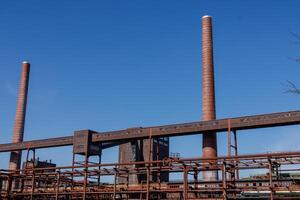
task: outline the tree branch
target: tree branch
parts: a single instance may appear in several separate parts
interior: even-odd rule
[[[297,34],[293,32],[290,32],[291,35],[297,39],[300,40],[300,36]]]
[[[300,88],[299,88],[292,82],[288,80],[287,79],[287,84],[285,85],[287,88],[285,91],[285,93],[291,93],[300,95]]]
[[[300,44],[300,35],[294,32],[291,32],[290,30],[290,34],[294,37],[293,38],[297,40],[292,42],[294,43],[297,44]],[[297,62],[300,62],[300,57],[293,59]]]

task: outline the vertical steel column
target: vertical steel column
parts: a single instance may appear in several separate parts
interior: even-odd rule
[[[27,165],[29,161],[30,148],[27,149],[26,160],[25,165],[25,169],[27,169],[27,166],[29,165]],[[25,171],[25,173],[26,173],[26,172]]]
[[[31,200],[33,199],[33,197],[35,190],[35,184],[36,186],[35,181],[35,149],[32,149],[33,153],[33,159],[32,174],[32,181],[31,196]]]
[[[74,184],[74,173],[75,169],[74,171],[75,161],[75,156],[76,156],[74,152],[73,153],[72,158],[72,162],[71,177],[71,189],[73,192]]]
[[[273,174],[272,165],[272,161],[269,157],[268,162],[269,177],[269,182],[270,196],[270,200],[273,200],[274,196],[273,198],[273,185],[274,187],[273,183],[272,174]]]
[[[215,108],[215,96],[214,75],[213,52],[212,26],[212,20],[211,16],[203,16],[202,19],[202,111],[203,117],[202,117],[204,121],[212,120],[216,119]],[[216,133],[212,132],[208,133],[203,133],[203,141],[202,150],[203,158],[212,158],[217,156],[217,144]],[[203,171],[203,178],[205,181],[216,180],[218,179],[217,171]]]
[[[13,143],[23,142],[24,127],[25,123],[26,107],[27,101],[28,87],[29,79],[30,65],[28,62],[24,61],[22,64],[22,70],[20,82],[18,99],[17,103],[17,107],[14,125],[13,134]],[[9,167],[10,170],[15,170],[20,169],[22,153],[22,151],[12,151],[10,156]]]
[[[189,188],[187,187],[189,187],[188,182],[188,176],[189,168],[186,166],[184,166],[183,169],[183,198],[184,200],[188,200],[188,194],[189,192],[188,193]]]
[[[236,130],[232,130],[231,127],[231,121],[229,118],[228,123],[228,155],[230,164],[235,168],[232,171],[234,177],[232,178],[237,179],[239,179],[239,173],[238,162],[239,162],[237,157],[238,155],[237,139]],[[234,161],[231,156],[232,156],[232,147],[234,150]],[[232,146],[232,141],[231,134],[233,131],[233,142],[234,144]]]
[[[234,181],[235,179],[235,171],[234,167],[235,165],[234,160],[233,162],[231,155],[232,157],[232,151],[231,153],[233,145],[232,146],[231,132],[232,134],[231,125],[231,121],[229,118],[228,123],[228,159],[229,169],[228,169],[230,181]]]
[[[194,170],[193,179],[194,177],[194,190],[197,190],[198,188],[198,172],[199,174],[198,170],[197,165],[196,165],[193,170]],[[198,198],[198,192],[195,192],[195,198]]]
[[[148,167],[147,165],[146,173],[148,174],[146,174],[147,178],[146,183],[147,184],[146,187],[146,200],[149,200],[150,198],[150,193],[149,188],[150,190],[149,186],[150,188],[150,179],[149,181],[150,177],[150,162]]]
[[[8,179],[7,181],[6,192],[9,200],[11,192],[13,183],[13,178],[12,174],[8,174]]]
[[[89,156],[87,152],[85,154],[84,169],[84,184],[83,188],[84,186],[83,191],[83,200],[86,200],[86,193],[88,182],[88,164]]]
[[[114,171],[114,182],[113,195],[113,199],[115,200],[116,198],[116,189],[117,185],[116,187],[117,183],[117,166],[115,166]]]
[[[32,172],[32,177],[31,186],[32,186],[30,194],[30,199],[33,200],[33,197],[35,189],[35,172],[33,167]]]
[[[237,157],[238,155],[238,150],[237,141],[237,137],[236,130],[233,131],[234,137],[234,143],[235,157],[235,161],[236,175],[236,179],[239,179],[239,170],[238,163],[239,165],[238,161],[239,162]]]
[[[30,152],[30,148],[28,148],[27,151],[26,157],[25,168],[24,166],[25,170],[24,173],[27,174],[26,168],[27,169],[28,168],[29,156]],[[22,193],[24,189],[24,182],[25,182],[24,178],[21,178],[21,187],[20,185],[21,189]]]
[[[59,187],[60,183],[60,170],[58,170],[57,173],[57,183],[55,191],[55,200],[58,200],[59,194],[59,189],[60,185]]]
[[[156,138],[156,160],[160,160],[160,138]],[[158,184],[160,189],[161,178],[161,174],[159,169],[154,175],[156,177],[156,181]],[[158,163],[157,162],[156,167],[158,167],[161,165]],[[158,195],[158,199],[160,199],[160,197],[159,197],[160,195]],[[155,180],[155,178],[152,178],[152,180]],[[153,141],[154,143],[154,140]]]
[[[150,192],[149,192],[151,171],[151,162],[153,159],[153,153],[152,155],[153,149],[153,145],[152,147],[154,140],[153,142],[152,133],[152,128],[150,128],[149,135],[149,145],[148,149],[149,153],[148,160],[147,173],[146,177],[147,175],[147,183],[146,200],[148,200],[150,197]]]
[[[227,130],[228,134],[228,155],[230,162],[231,160],[231,150],[232,146],[231,141],[231,122],[229,118],[228,123],[228,132]]]
[[[223,200],[227,200],[227,182],[226,167],[226,163],[224,159],[222,166],[222,192]]]
[[[98,180],[97,178],[98,186],[102,185],[101,184],[101,165],[100,165],[102,161],[102,147],[98,156],[98,165],[99,163],[98,171],[99,175],[98,173]]]

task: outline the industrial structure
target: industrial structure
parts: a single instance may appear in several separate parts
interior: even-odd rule
[[[24,61],[22,64],[22,70],[20,84],[18,100],[17,104],[17,108],[14,126],[13,133],[13,143],[18,143],[23,141],[23,137],[25,120],[26,111],[27,99],[28,87],[29,79],[30,65],[28,62]],[[22,153],[21,151],[12,151],[11,153],[9,165],[9,169],[11,170],[15,170],[20,168]]]
[[[243,130],[247,130],[296,125],[300,125],[300,111],[295,111],[222,119],[216,119],[214,75],[212,33],[212,18],[205,15],[202,19],[202,86],[203,116],[202,121],[187,123],[148,127],[141,127],[105,132],[99,132],[91,130],[76,130],[72,136],[52,138],[28,141],[23,141],[30,64],[26,61],[22,65],[22,71],[15,123],[12,143],[0,144],[0,153],[11,152],[9,168],[0,170],[0,199],[8,200],[13,199],[142,199],[273,199],[300,199],[300,152],[279,152],[273,153],[238,155],[237,133],[242,134]],[[169,137],[203,134],[202,158],[184,158],[169,156]],[[36,149],[52,148],[62,146],[73,146],[73,152],[72,163],[68,166],[58,166],[50,161],[41,161],[36,154]],[[102,150],[119,145],[119,163],[101,163]],[[222,156],[217,156],[217,143],[216,134],[226,132],[228,139],[228,155]],[[178,181],[170,181],[169,176],[174,173],[180,174],[182,178]],[[244,172],[250,170],[258,175],[245,177],[239,175]],[[26,151],[26,159],[21,167],[21,151]],[[103,177],[110,177],[111,182],[103,181]],[[98,162],[91,162],[91,157],[97,157]]]
[[[213,52],[212,22],[212,18],[209,16],[203,16],[202,19],[202,117],[202,121],[207,121],[216,119],[215,98],[214,73]],[[202,152],[203,158],[217,157],[217,142],[216,133],[212,132],[208,133],[203,133],[203,139]],[[203,173],[203,179],[207,181],[212,180],[217,180],[217,171],[207,171]]]

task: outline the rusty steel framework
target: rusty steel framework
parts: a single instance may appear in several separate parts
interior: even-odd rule
[[[176,159],[168,158],[159,161],[106,164],[91,164],[79,166],[54,167],[42,168],[31,168],[12,172],[8,170],[1,170],[0,176],[6,187],[2,187],[1,194],[1,199],[209,199],[243,199],[247,198],[258,199],[299,199],[300,193],[300,180],[283,176],[285,172],[298,171],[297,165],[300,164],[300,152],[286,152],[284,153],[262,154],[212,158]],[[151,175],[159,175],[163,173],[171,174],[180,172],[182,177],[182,181],[174,182],[162,182],[158,178],[156,182],[149,181]],[[128,177],[133,174],[142,174],[146,176],[146,181],[140,184],[133,185],[126,183],[118,184],[117,179],[120,177]],[[199,180],[199,174],[208,170],[218,171],[221,175],[220,179],[215,181],[207,181]],[[241,173],[245,170],[266,170],[265,175],[254,178],[238,178],[238,174],[234,171]],[[112,183],[102,183],[100,177],[108,176],[112,178]],[[11,188],[12,182],[17,182],[21,183],[19,188]]]
[[[1,170],[0,176],[1,182],[1,199],[8,199],[186,199],[242,199],[246,198],[271,199],[300,199],[300,180],[283,175],[288,172],[300,172],[299,166],[300,162],[300,152],[288,152],[246,155],[238,155],[237,140],[237,131],[242,130],[300,124],[300,111],[287,112],[210,121],[177,125],[171,125],[147,128],[136,130],[128,129],[132,132],[116,131],[110,134],[106,133],[99,133],[87,130],[83,131],[76,131],[73,137],[73,161],[71,166],[59,167],[32,167],[19,170]],[[228,155],[209,158],[196,158],[186,159],[167,157],[163,159],[137,162],[104,164],[100,162],[95,164],[88,161],[90,157],[96,155],[101,146],[101,139],[95,139],[103,137],[103,144],[132,140],[144,138],[133,134],[137,131],[141,133],[150,129],[151,133],[156,133],[151,139],[157,139],[165,135],[172,136],[191,134],[198,134],[201,128],[201,133],[208,132],[227,132],[228,138]],[[27,145],[27,163],[36,161],[35,147],[42,148],[40,141],[29,141]],[[218,172],[219,180],[209,181],[201,180],[201,175],[208,171]],[[241,178],[240,174],[247,170],[258,171],[265,170],[263,175],[250,178]],[[175,182],[162,181],[161,177],[179,172],[182,180]],[[132,184],[127,179],[134,174],[146,177],[140,184]],[[80,154],[83,162],[75,162],[74,158],[75,154]],[[110,177],[112,182],[102,181],[103,177]],[[1,148],[3,152],[23,149],[5,149]],[[34,152],[31,159],[28,158],[30,150]],[[119,183],[119,177],[128,181]],[[42,142],[48,141],[53,143],[53,139],[47,139]],[[14,146],[22,146],[20,142]],[[13,183],[19,183],[17,188]],[[44,148],[50,147],[49,143]],[[54,139],[57,143],[60,139]],[[232,156],[232,147],[234,151]]]

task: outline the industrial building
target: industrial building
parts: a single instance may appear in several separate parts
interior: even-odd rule
[[[242,134],[244,130],[261,129],[271,127],[291,126],[300,124],[300,110],[223,119],[216,119],[214,67],[213,58],[213,44],[212,17],[205,15],[202,19],[202,119],[196,122],[147,127],[138,127],[115,131],[99,132],[92,130],[74,130],[74,135],[65,137],[50,138],[39,140],[23,141],[29,80],[30,66],[29,62],[23,62],[12,143],[0,144],[0,153],[9,152],[10,158],[7,169],[0,170],[0,184],[1,194],[0,199],[137,199],[277,199],[300,199],[300,185],[298,164],[300,164],[300,152],[280,152],[272,153],[239,155],[238,150],[238,143],[237,134]],[[203,136],[202,156],[198,158],[183,158],[170,156],[169,149],[169,137],[199,134]],[[73,146],[73,152],[72,163],[68,166],[58,166],[50,161],[40,161],[35,153],[36,149],[52,148],[61,146]],[[119,145],[119,163],[101,163],[102,150]],[[222,132],[228,135],[228,155],[218,156],[216,135]],[[173,173],[179,173],[183,176],[181,181],[170,181],[169,176]],[[258,175],[246,177],[240,177],[240,173],[246,170],[251,170]],[[22,152],[26,152],[26,160],[21,167]],[[103,182],[102,177],[110,177],[113,183]],[[97,157],[98,162],[91,162],[91,157]],[[260,173],[263,169],[267,173]]]

